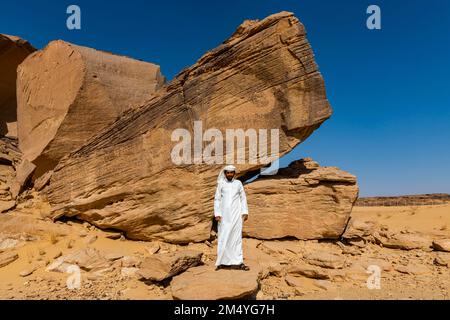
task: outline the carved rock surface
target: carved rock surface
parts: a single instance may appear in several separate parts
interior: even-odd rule
[[[48,198],[53,207],[53,218],[64,215],[77,216],[101,228],[111,228],[124,231],[128,238],[146,240],[161,240],[177,243],[202,241],[209,238],[212,224],[212,212],[217,174],[224,164],[179,164],[172,161],[171,152],[180,141],[172,141],[172,133],[177,129],[185,129],[194,140],[194,120],[202,121],[202,132],[213,127],[225,135],[226,129],[259,130],[279,129],[279,155],[284,155],[305,139],[329,117],[332,111],[326,98],[324,82],[317,66],[303,26],[292,13],[282,12],[258,21],[245,21],[230,38],[217,48],[205,54],[196,64],[180,73],[174,80],[156,93],[148,103],[137,109],[130,110],[113,124],[61,161],[55,169],[50,181]],[[266,164],[262,160],[265,154],[259,153],[255,163],[249,163],[248,143],[243,147],[235,144],[234,149],[218,150],[220,156],[232,152],[245,151],[246,164],[237,164],[240,175],[251,174]],[[270,136],[265,143],[270,146]]]
[[[78,148],[88,139],[116,120],[121,113],[131,108],[138,107],[148,100],[165,82],[157,65],[57,40],[49,43],[45,48],[30,55],[18,68],[17,90],[19,146],[25,158],[37,166],[33,181],[54,167],[63,156]]]

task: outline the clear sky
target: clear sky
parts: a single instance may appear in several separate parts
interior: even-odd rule
[[[165,76],[169,79],[230,36],[244,19],[261,19],[270,14],[285,10],[294,12],[306,27],[320,70],[324,77],[329,100],[335,113],[311,137],[282,160],[282,166],[299,157],[311,156],[322,165],[337,166],[358,176],[361,196],[450,192],[450,0],[370,0],[321,1],[317,0],[225,0],[105,1],[2,1],[0,9],[0,33],[22,36],[40,49],[52,40],[59,39],[156,63],[160,65]],[[366,9],[371,3],[381,7],[382,30],[367,30],[366,25]],[[69,31],[66,27],[66,9],[72,3],[81,7],[81,30]]]

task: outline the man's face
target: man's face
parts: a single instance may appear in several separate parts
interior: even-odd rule
[[[227,180],[231,181],[233,178],[235,174],[235,172],[233,171],[225,171],[225,175],[227,179]]]

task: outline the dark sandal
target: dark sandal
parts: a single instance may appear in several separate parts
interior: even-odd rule
[[[243,263],[240,265],[239,264],[239,269],[242,270],[247,271],[251,269]]]

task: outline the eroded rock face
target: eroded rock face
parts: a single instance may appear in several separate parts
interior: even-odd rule
[[[139,108],[125,113],[122,117],[79,149],[61,161],[55,169],[50,181],[48,197],[53,209],[53,218],[65,215],[75,215],[102,228],[112,228],[124,231],[129,239],[160,240],[177,243],[202,241],[209,238],[212,222],[212,212],[217,174],[224,164],[175,164],[171,157],[172,150],[180,141],[172,141],[173,130],[184,128],[193,137],[193,121],[201,120],[203,133],[210,128],[214,128],[225,134],[226,129],[267,129],[279,129],[279,155],[284,155],[306,138],[331,115],[331,109],[326,98],[324,82],[315,62],[312,50],[307,40],[304,27],[291,13],[283,12],[268,17],[261,21],[248,21],[241,25],[234,34],[219,47],[207,53],[194,65],[181,73],[169,84],[155,94],[151,101]],[[260,160],[264,155],[259,153],[255,164],[237,165],[241,175],[261,168],[265,164]],[[311,175],[310,184],[320,184],[324,179],[319,172]],[[249,158],[248,145],[239,148],[245,152],[247,163]],[[329,224],[341,226],[341,216],[337,216],[338,222],[332,220]],[[332,197],[337,192],[329,190],[330,203],[336,204]],[[345,187],[325,181],[339,191]],[[236,143],[234,149],[225,152],[239,151]],[[349,176],[340,177],[345,182]],[[267,142],[270,147],[270,137]]]
[[[205,265],[191,268],[179,275],[173,278],[170,286],[173,298],[177,300],[198,300],[241,299],[250,297],[257,292],[261,275],[257,270],[250,269],[250,271],[232,270],[220,270],[216,271],[210,266]]]
[[[19,64],[30,54],[36,50],[29,42],[18,37],[0,34],[0,118],[0,136],[4,135],[8,137],[17,137],[17,120],[16,87],[16,81],[17,75],[16,71]]]
[[[25,158],[37,166],[33,180],[53,168],[62,157],[82,145],[85,141],[116,120],[121,113],[131,108],[138,107],[148,100],[165,82],[157,65],[80,46],[58,40],[50,42],[45,48],[29,56],[18,68],[17,94],[18,112],[18,128],[19,146]]]
[[[357,198],[358,192],[356,177],[335,167],[321,167],[315,162],[308,158],[293,162],[286,168],[280,169],[277,175],[261,177],[245,186],[249,208],[249,219],[245,222],[243,232],[246,236],[264,239],[273,239],[287,237],[294,237],[298,239],[320,239],[324,238],[333,239],[339,238],[343,234],[350,216],[353,204]]]

